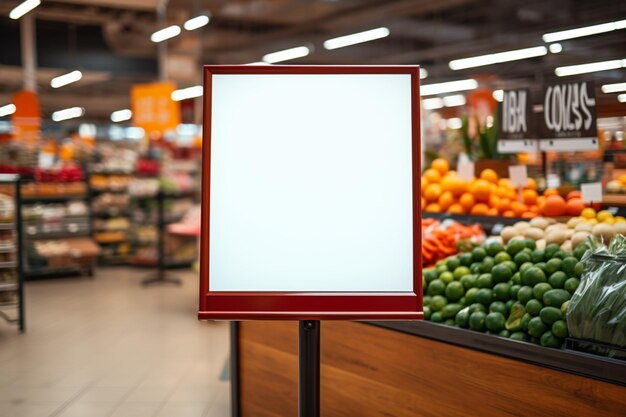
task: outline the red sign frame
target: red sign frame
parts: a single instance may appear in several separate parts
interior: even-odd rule
[[[200,294],[198,318],[202,320],[214,319],[233,320],[257,319],[304,320],[336,319],[345,320],[411,320],[423,318],[421,240],[421,180],[419,66],[247,66],[216,66],[206,65],[204,69],[204,100],[202,190],[202,217],[200,256],[201,261],[200,276]],[[413,175],[412,179],[413,215],[413,291],[403,292],[209,292],[209,229],[211,140],[212,74],[407,74],[411,76],[412,133],[412,157]]]

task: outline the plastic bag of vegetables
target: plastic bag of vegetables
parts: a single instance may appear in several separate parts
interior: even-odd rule
[[[578,339],[591,340],[621,348],[626,346],[626,238],[622,235],[616,235],[608,247],[589,240],[590,249],[584,254],[581,260],[584,266],[584,272],[579,286],[569,302],[566,316],[569,332],[571,336]],[[614,350],[602,352],[610,356],[623,356]]]

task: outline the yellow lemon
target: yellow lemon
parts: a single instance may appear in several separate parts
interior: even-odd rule
[[[608,219],[613,219],[613,215],[607,210],[602,210],[598,212],[596,217],[599,222],[604,222]]]
[[[585,208],[584,208],[581,213],[581,217],[585,218],[586,219],[595,219],[596,217],[596,212],[593,208],[589,207]]]

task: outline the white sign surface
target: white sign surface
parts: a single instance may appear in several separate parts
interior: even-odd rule
[[[330,75],[216,75],[212,76],[209,287],[211,291],[346,291],[413,291],[412,150],[411,75]]]
[[[594,202],[602,202],[603,198],[602,184],[599,182],[591,183],[581,184],[581,188],[582,200],[589,203]]]
[[[517,187],[521,187],[526,186],[528,182],[527,169],[526,165],[514,165],[509,167],[509,176],[512,184]]]

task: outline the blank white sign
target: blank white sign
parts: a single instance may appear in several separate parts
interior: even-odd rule
[[[282,291],[323,292],[413,291],[412,138],[411,78],[409,74],[387,75],[215,75],[212,79],[210,194],[210,240],[209,291]]]

